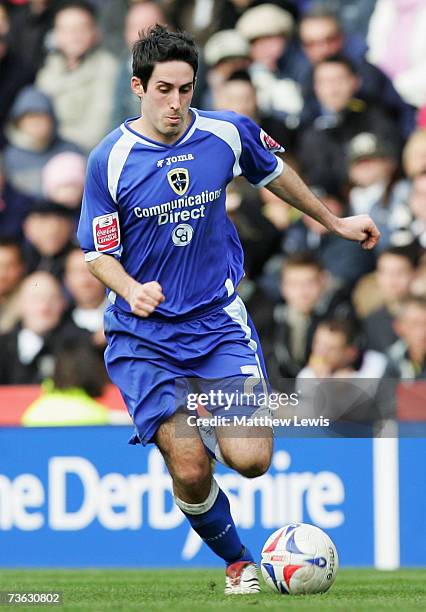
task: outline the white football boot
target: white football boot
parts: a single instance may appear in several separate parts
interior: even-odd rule
[[[255,594],[260,592],[260,587],[256,563],[249,561],[238,561],[231,564],[226,568],[225,587],[224,595],[232,595]]]

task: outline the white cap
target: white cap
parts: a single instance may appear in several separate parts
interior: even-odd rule
[[[236,28],[240,34],[246,38],[246,40],[251,41],[257,38],[279,35],[283,35],[287,37],[292,35],[294,28],[294,19],[290,13],[276,5],[267,3],[256,6],[245,11],[236,24]]]
[[[222,30],[212,35],[207,41],[204,47],[204,55],[206,62],[209,66],[213,66],[225,59],[237,57],[249,57],[250,49],[246,39],[241,34],[235,30],[230,29],[228,30]]]

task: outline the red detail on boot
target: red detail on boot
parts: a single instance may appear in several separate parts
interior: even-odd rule
[[[304,567],[301,565],[288,565],[283,568],[283,573],[284,579],[288,587],[290,587],[289,583],[292,576],[295,572],[297,570],[302,567]]]
[[[269,548],[264,549],[264,553],[272,552],[275,550],[281,536],[285,528],[283,528],[277,536],[271,543],[268,547]]]
[[[226,574],[230,579],[235,580],[235,579],[240,577],[243,569],[248,565],[250,565],[253,563],[249,561],[239,561],[241,562],[236,562],[229,565],[226,569]]]

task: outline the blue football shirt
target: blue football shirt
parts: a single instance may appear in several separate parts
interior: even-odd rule
[[[77,235],[87,261],[106,253],[117,257],[128,274],[141,283],[156,281],[161,285],[166,299],[155,311],[166,317],[182,316],[211,305],[232,295],[243,274],[243,253],[235,227],[227,216],[225,205],[227,184],[236,176],[244,175],[252,185],[259,187],[268,184],[283,171],[283,161],[274,154],[285,150],[248,118],[229,112],[207,112],[191,109],[193,122],[179,140],[171,145],[153,141],[135,132],[129,125],[133,119],[128,120],[106,137],[90,154],[80,220]],[[110,290],[109,300],[125,311],[130,312],[129,304]]]

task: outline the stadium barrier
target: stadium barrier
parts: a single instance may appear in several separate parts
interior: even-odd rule
[[[26,428],[9,426],[0,428],[0,567],[184,567],[216,566],[220,564],[189,527],[179,509],[173,504],[171,482],[159,452],[153,447],[130,446],[125,443],[134,430],[125,426],[50,428]],[[424,538],[419,537],[424,527],[425,497],[421,493],[424,482],[425,448],[424,439],[414,436],[394,437],[399,426],[392,421],[388,438],[279,438],[276,442],[272,464],[268,474],[250,481],[218,464],[216,472],[218,481],[229,495],[237,524],[247,545],[258,553],[270,533],[287,522],[306,522],[316,524],[327,532],[335,542],[343,566],[375,566],[384,569],[425,564]]]

